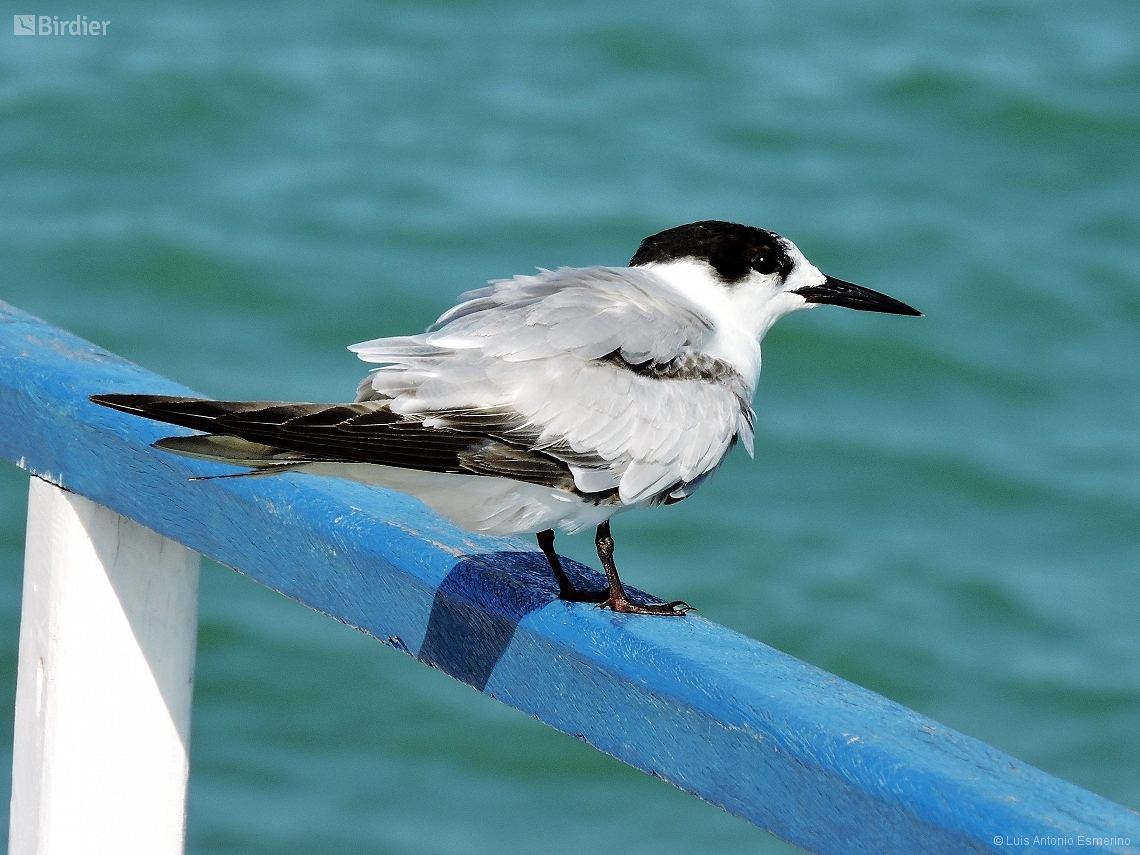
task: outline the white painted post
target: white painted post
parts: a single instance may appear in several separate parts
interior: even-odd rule
[[[98,853],[164,855],[183,852],[190,718],[197,625],[198,554],[98,504],[33,477],[30,486],[17,685],[9,855],[61,855]]]

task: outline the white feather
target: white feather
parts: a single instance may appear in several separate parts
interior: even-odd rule
[[[768,319],[716,282],[702,262],[681,262],[637,268],[567,268],[492,282],[489,287],[470,292],[426,334],[368,341],[350,347],[364,361],[381,364],[361,385],[359,400],[387,399],[392,411],[446,425],[449,411],[514,413],[512,429],[557,457],[561,448],[594,461],[588,464],[566,457],[578,491],[591,494],[618,487],[621,508],[684,496],[717,467],[738,437],[751,452],[752,430],[749,402],[761,364],[758,337],[750,327],[770,325]],[[482,476],[453,476],[437,479],[385,473],[385,484],[405,483],[407,490],[453,519],[464,518],[478,530],[503,531],[557,517],[560,528],[587,526],[575,513],[595,520],[600,511],[572,512],[566,508],[585,504],[567,493],[553,500],[550,489]],[[666,376],[672,361],[704,355],[736,370],[721,381],[702,376]],[[458,500],[452,490],[465,481],[479,481],[472,498]],[[512,512],[513,503],[533,503],[538,510]],[[645,365],[658,370],[630,370]]]
[[[415,497],[458,526],[467,530],[499,535],[530,533],[552,528],[575,532],[594,527],[625,508],[620,504],[575,501],[573,495],[557,489],[495,477],[428,472],[362,463],[311,463],[293,469],[308,474],[342,478],[398,491]]]

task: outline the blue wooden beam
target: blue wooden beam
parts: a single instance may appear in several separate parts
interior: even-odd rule
[[[155,451],[149,443],[177,430],[99,407],[86,400],[94,393],[194,394],[187,389],[0,302],[0,455],[44,479],[88,497],[326,614],[360,629],[533,716],[815,853],[1080,852],[1140,853],[1140,815],[1016,760],[898,704],[699,617],[669,619],[611,614],[587,604],[561,603],[544,558],[529,542],[464,534],[409,497],[345,482],[298,475],[193,481],[189,478],[234,470]],[[567,561],[572,574],[597,577],[591,569]]]

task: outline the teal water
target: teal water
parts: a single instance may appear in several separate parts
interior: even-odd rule
[[[1140,809],[1140,4],[1131,2],[759,3],[585,3],[125,4],[34,10],[111,20],[105,38],[0,38],[0,297],[213,397],[348,399],[364,369],[343,346],[370,337],[421,330],[466,289],[538,266],[624,264],[643,235],[709,217],[758,224],[790,236],[821,269],[898,297],[928,313],[920,320],[827,309],[786,318],[768,337],[757,402],[757,459],[736,451],[718,478],[681,506],[620,517],[614,526],[623,573],[633,585],[699,605],[701,614],[868,687],[1122,804]],[[191,853],[571,853],[617,846],[625,853],[747,853],[792,851],[769,836],[221,568],[204,564],[188,834]],[[0,708],[11,708],[14,689],[26,475],[0,466]],[[563,552],[591,561],[590,538],[560,538]],[[10,717],[0,719],[0,745],[10,746]]]

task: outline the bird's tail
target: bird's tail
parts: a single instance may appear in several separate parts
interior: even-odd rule
[[[304,407],[313,405],[293,405],[268,402],[228,402],[197,398],[150,395],[106,394],[90,396],[93,402],[116,410],[166,423],[203,431],[218,430],[218,419],[230,415],[276,407]],[[231,435],[216,434],[166,437],[153,442],[153,447],[182,456],[246,467],[255,471],[228,477],[276,474],[312,458],[301,452],[287,450]]]

